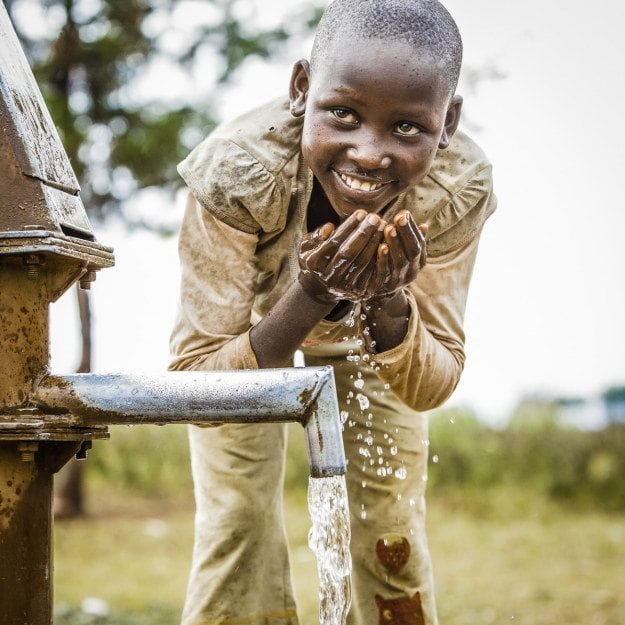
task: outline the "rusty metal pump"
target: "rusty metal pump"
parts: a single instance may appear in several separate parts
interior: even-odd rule
[[[77,281],[87,289],[99,270],[114,265],[113,249],[97,242],[80,198],[78,183],[3,5],[0,5],[0,624],[5,625],[50,625],[52,621],[52,567],[51,548],[53,475],[74,455],[84,457],[93,439],[109,438],[108,424],[263,422],[299,421],[305,427],[312,477],[321,477],[345,473],[345,461],[333,373],[330,367],[205,373],[165,373],[154,376],[119,374],[52,375],[49,371],[49,306]]]

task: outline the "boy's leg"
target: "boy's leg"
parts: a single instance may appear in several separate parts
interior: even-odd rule
[[[408,408],[388,390],[370,367],[361,367],[344,359],[332,359],[337,383],[340,408],[348,413],[344,426],[344,444],[348,461],[347,480],[352,530],[351,552],[353,560],[352,593],[353,602],[348,619],[349,625],[391,624],[396,625],[437,625],[437,618],[431,564],[425,532],[425,493],[429,442],[426,417]]]
[[[182,621],[183,625],[284,625],[297,623],[283,522],[282,495],[286,429],[282,424],[225,425],[214,428],[189,427],[189,433],[196,502],[195,539],[192,565]]]

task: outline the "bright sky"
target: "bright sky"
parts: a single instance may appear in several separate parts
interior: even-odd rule
[[[592,395],[613,383],[625,383],[625,245],[625,211],[618,187],[624,164],[625,124],[622,109],[625,4],[610,0],[592,4],[582,1],[448,0],[447,5],[457,21],[464,38],[466,68],[495,67],[506,79],[484,82],[474,91],[465,79],[459,91],[465,96],[466,127],[493,161],[499,209],[485,229],[469,301],[466,322],[468,360],[462,382],[450,404],[469,404],[491,420],[504,418],[522,394],[539,391],[570,395]],[[99,240],[116,248],[117,268],[101,271],[93,287],[95,307],[95,367],[97,371],[161,371],[166,367],[168,335],[174,315],[177,293],[177,260],[174,240],[161,240],[145,233],[128,236],[113,227],[97,232]],[[233,115],[286,89],[291,62],[308,52],[308,40],[290,50],[281,63],[269,67],[253,61],[244,70],[238,85],[222,93],[222,116]],[[57,372],[71,371],[77,363],[78,329],[72,292],[52,307],[52,367]],[[272,0],[261,1],[265,18],[278,14],[285,4]],[[168,89],[167,81],[150,81],[151,89]],[[288,3],[289,11],[303,1]]]

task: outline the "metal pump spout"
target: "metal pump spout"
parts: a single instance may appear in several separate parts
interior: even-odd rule
[[[175,372],[158,375],[49,375],[49,306],[76,282],[86,289],[98,271],[114,265],[113,249],[97,241],[81,200],[78,182],[17,38],[4,5],[0,4],[0,249],[0,623],[52,624],[52,476],[73,456],[84,457],[93,439],[108,438],[108,424],[227,423],[298,421],[305,427],[312,476],[323,477],[346,472],[333,374],[330,367],[201,373]]]
[[[39,420],[40,426],[48,435],[53,427],[91,428],[113,424],[137,425],[142,424],[192,423],[200,425],[230,423],[282,422],[297,421],[305,427],[311,475],[317,477],[344,474],[346,467],[333,369],[326,366],[246,371],[203,372],[172,372],[154,375],[142,374],[100,374],[46,375],[36,386],[30,400],[41,415],[50,415]]]

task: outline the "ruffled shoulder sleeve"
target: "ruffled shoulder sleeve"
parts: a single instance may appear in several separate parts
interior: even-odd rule
[[[492,174],[490,164],[475,173],[457,192],[453,194],[441,209],[433,215],[429,223],[428,250],[428,256],[435,257],[443,255],[459,248],[466,244],[480,233],[485,222],[494,211],[497,204],[492,187]]]
[[[281,98],[264,105],[218,127],[179,164],[178,171],[201,205],[224,223],[247,233],[273,232],[284,229],[291,195],[291,188],[295,181],[299,160],[302,120],[289,115],[288,99]]]
[[[247,233],[268,232],[275,230],[280,221],[283,205],[288,205],[289,194],[282,183],[262,164],[246,151],[228,139],[209,137],[192,152],[178,167],[178,171],[201,205],[224,223]]]
[[[493,193],[492,176],[492,167],[481,149],[465,133],[457,132],[448,148],[438,152],[430,171],[422,182],[408,191],[393,208],[393,213],[405,208],[411,211],[417,223],[425,223],[429,226],[428,243],[428,257],[438,257],[460,248],[476,236],[481,230],[486,220],[496,208],[496,199]]]

